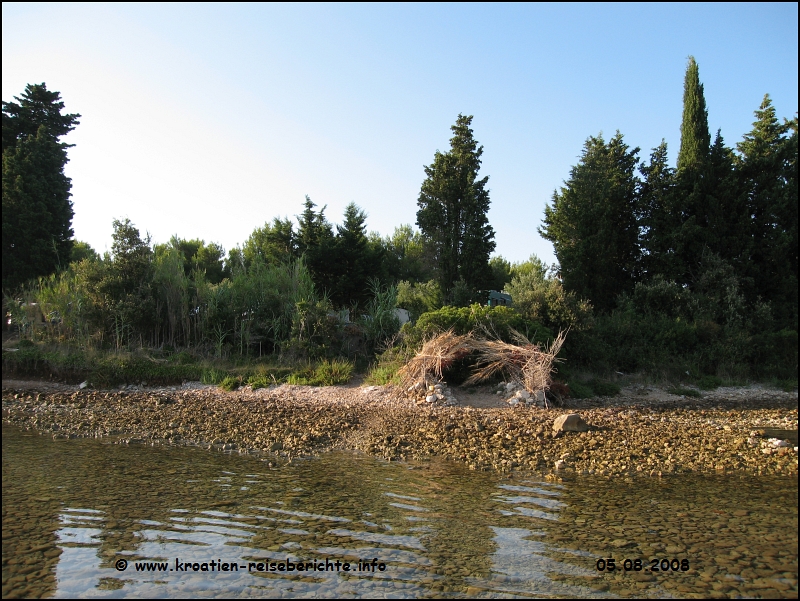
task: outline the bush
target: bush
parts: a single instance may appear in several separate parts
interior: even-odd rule
[[[594,392],[598,396],[614,396],[620,394],[621,388],[617,384],[596,378],[594,378],[589,381],[588,385]]]
[[[390,363],[388,364],[377,364],[373,366],[365,378],[364,383],[368,385],[386,385],[391,384],[396,385],[400,385],[400,379],[397,375],[397,372],[402,365],[395,363]]]
[[[667,388],[667,393],[679,396],[687,396],[695,398],[701,398],[702,396],[701,392],[695,389],[683,387],[673,387],[668,389]]]
[[[231,376],[225,376],[219,384],[219,387],[227,391],[231,391],[237,389],[241,384],[241,379],[237,377]]]
[[[317,385],[328,386],[340,384],[345,384],[350,380],[353,369],[353,364],[348,361],[340,359],[336,359],[328,361],[324,361],[319,364],[315,371],[315,377]]]
[[[577,399],[585,399],[590,398],[594,396],[594,392],[591,387],[585,384],[575,381],[570,381],[568,385],[569,387],[569,393],[570,397]]]
[[[525,318],[512,308],[503,306],[491,307],[474,304],[469,307],[460,308],[448,306],[441,309],[423,314],[414,325],[407,324],[401,329],[408,344],[413,347],[419,346],[422,341],[451,329],[458,335],[464,335],[471,332],[481,335],[487,333],[507,342],[513,342],[511,330],[517,330],[533,342],[543,344],[553,339],[552,332],[540,324]]]
[[[723,382],[721,378],[714,376],[707,375],[701,377],[697,382],[698,387],[703,390],[714,390],[720,386],[721,386]]]
[[[287,383],[293,385],[328,386],[347,383],[350,379],[353,369],[353,364],[348,361],[340,359],[333,360],[325,360],[321,362],[314,368],[310,364],[305,367],[298,369],[287,377]]]

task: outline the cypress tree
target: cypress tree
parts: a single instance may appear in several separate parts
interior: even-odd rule
[[[433,164],[425,167],[426,179],[422,184],[418,202],[417,223],[433,252],[440,284],[449,296],[459,281],[461,286],[471,292],[490,287],[493,283],[493,275],[489,263],[489,257],[495,246],[493,229],[489,223],[487,215],[490,203],[489,192],[486,188],[489,177],[478,178],[483,147],[479,147],[470,127],[473,116],[459,115],[456,122],[452,127],[451,149],[446,153],[436,152]]]
[[[598,310],[607,311],[613,308],[620,293],[631,290],[638,278],[640,267],[639,230],[635,213],[639,207],[640,181],[634,174],[639,162],[638,156],[639,148],[630,149],[624,142],[622,134],[618,132],[607,144],[601,136],[588,138],[579,164],[571,169],[570,178],[559,191],[554,192],[552,204],[545,207],[545,217],[539,231],[542,236],[553,243],[565,288],[583,298],[588,298]]]
[[[685,76],[683,104],[683,115],[681,127],[681,143],[677,163],[677,168],[679,172],[701,168],[705,162],[709,153],[710,139],[708,124],[708,115],[704,95],[703,87],[699,79],[699,69],[694,57],[690,56]]]
[[[44,83],[38,85],[28,85],[21,98],[15,97],[16,102],[2,102],[2,164],[3,256],[2,285],[5,290],[13,289],[30,279],[50,274],[68,265],[71,253],[73,208],[70,198],[71,181],[64,173],[64,167],[68,160],[66,151],[71,145],[60,142],[59,138],[73,129],[78,123],[79,114],[60,114],[65,107],[58,92],[48,91]]]

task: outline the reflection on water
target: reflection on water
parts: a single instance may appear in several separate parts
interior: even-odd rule
[[[797,479],[690,478],[620,482],[592,479],[556,484],[529,477],[473,472],[451,463],[394,464],[345,453],[334,453],[272,469],[256,458],[181,448],[124,447],[91,440],[54,440],[3,426],[3,596],[184,597],[440,597],[540,597],[797,596]],[[598,573],[597,559],[614,557],[621,568],[624,560],[659,558],[689,560],[690,571]],[[288,561],[326,566],[326,562],[351,562],[351,571],[248,571],[248,564]],[[197,562],[210,571],[186,571],[185,566]],[[237,571],[220,571],[220,564],[236,564]],[[125,571],[117,570],[120,560],[128,561]]]

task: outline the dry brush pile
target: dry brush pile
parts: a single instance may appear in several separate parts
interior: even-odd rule
[[[504,342],[496,338],[486,337],[477,337],[472,334],[458,335],[449,330],[426,341],[419,352],[397,372],[403,386],[412,396],[419,393],[426,394],[430,387],[442,382],[444,374],[453,363],[468,356],[475,357],[475,367],[471,376],[466,380],[465,384],[477,384],[499,375],[506,381],[515,383],[533,395],[549,390],[556,364],[559,360],[557,356],[567,335],[561,331],[548,348],[543,349],[529,340],[522,334],[512,329],[511,331],[515,344]]]

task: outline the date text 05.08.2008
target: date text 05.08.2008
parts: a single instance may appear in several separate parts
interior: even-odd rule
[[[597,560],[596,567],[598,571],[605,571],[612,572],[619,569],[627,571],[667,572],[688,571],[690,567],[688,559],[666,559],[656,558],[648,560],[636,559],[626,559],[618,563],[614,558],[602,558]]]

